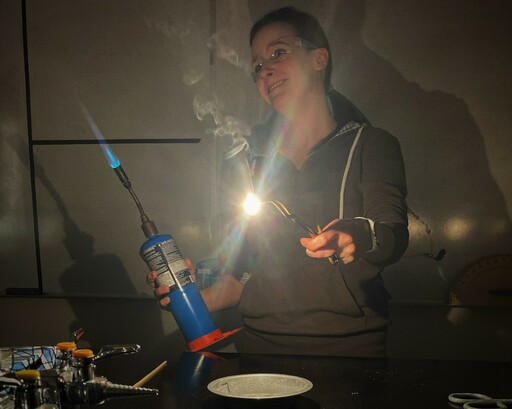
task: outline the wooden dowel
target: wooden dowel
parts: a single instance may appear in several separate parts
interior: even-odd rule
[[[163,361],[163,362],[145,376],[133,385],[135,387],[141,387],[158,373],[167,365],[167,361]]]

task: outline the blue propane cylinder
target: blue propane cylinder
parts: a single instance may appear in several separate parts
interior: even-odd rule
[[[170,289],[169,296],[171,301],[167,307],[173,315],[187,343],[187,350],[195,352],[224,338],[231,334],[224,334],[216,327],[196,285],[173,238],[170,234],[156,234],[149,237],[140,248],[140,255],[151,271],[157,271],[156,286],[167,285]]]
[[[142,245],[139,254],[146,263],[151,271],[156,271],[158,275],[155,286],[168,285],[170,289],[168,295],[171,300],[168,308],[173,315],[187,343],[187,349],[192,352],[198,351],[239,331],[241,328],[223,333],[216,327],[199,292],[178,248],[172,236],[168,234],[159,234],[155,225],[147,216],[133,189],[130,181],[119,161],[107,146],[105,152],[113,169],[124,186],[130,193],[138,208],[142,223],[141,227],[147,239]]]

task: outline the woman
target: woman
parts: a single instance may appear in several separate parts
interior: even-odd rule
[[[388,133],[370,126],[361,113],[331,87],[330,80],[332,65],[328,42],[318,22],[309,14],[287,7],[268,13],[253,26],[250,35],[253,75],[259,94],[275,113],[269,122],[256,128],[249,142],[256,155],[252,156],[255,182],[259,195],[270,201],[283,204],[309,226],[325,226],[315,238],[306,237],[303,229],[275,211],[267,211],[254,222],[250,222],[245,235],[244,250],[233,273],[222,276],[220,282],[201,292],[210,311],[238,305],[245,327],[244,352],[329,355],[385,356],[388,299],[380,274],[383,267],[398,260],[405,250],[408,242],[405,173],[399,142]],[[165,295],[169,288],[161,287],[154,290],[157,296]],[[159,302],[163,307],[171,301],[166,297]],[[154,272],[147,277],[151,284],[154,279]]]

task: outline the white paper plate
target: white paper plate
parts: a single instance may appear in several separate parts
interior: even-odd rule
[[[260,373],[262,374],[249,374],[230,376],[217,379],[208,384],[208,390],[218,395],[231,398],[252,399],[272,399],[289,397],[298,395],[310,390],[313,386],[312,382],[306,379],[300,377],[282,374]]]

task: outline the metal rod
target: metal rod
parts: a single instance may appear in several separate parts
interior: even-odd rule
[[[275,200],[276,201],[271,201],[267,202],[274,205],[283,216],[291,220],[305,230],[309,234],[312,239],[322,232],[322,230],[319,225],[316,232],[308,225],[304,222],[296,215],[292,213],[288,210],[284,204],[279,201]],[[333,265],[337,265],[339,261],[339,257],[335,254],[329,257],[329,262]]]
[[[43,293],[43,283],[41,259],[40,248],[39,225],[38,219],[36,190],[35,181],[35,173],[33,145],[32,123],[31,102],[30,75],[29,70],[28,36],[27,21],[27,15],[26,0],[23,0],[21,4],[22,8],[23,45],[25,84],[26,103],[27,123],[27,131],[29,150],[30,180],[33,210],[33,218],[35,245],[35,256],[38,284],[39,295]]]

